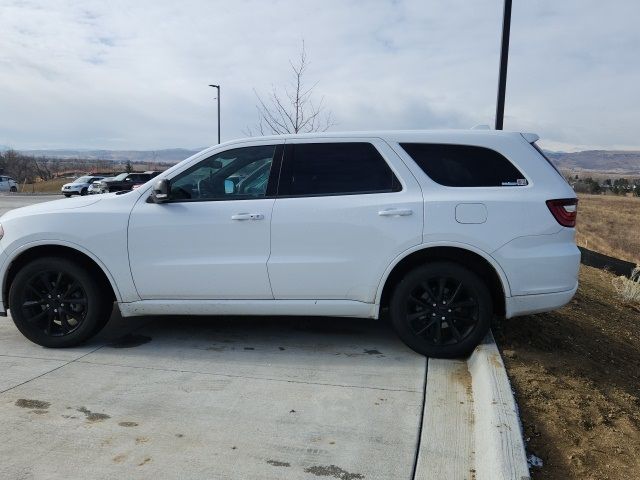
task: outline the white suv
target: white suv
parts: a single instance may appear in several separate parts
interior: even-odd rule
[[[87,176],[82,176],[76,179],[73,182],[62,185],[61,192],[64,196],[69,197],[73,195],[79,195],[83,196],[88,194],[88,190],[94,183],[98,182],[104,178],[103,176],[99,176],[85,175]]]
[[[105,325],[115,299],[123,316],[154,315],[306,315],[378,318],[384,309],[401,339],[414,350],[430,356],[455,357],[469,353],[483,338],[494,315],[510,317],[551,310],[566,304],[576,291],[580,255],[574,240],[577,201],[573,190],[535,146],[536,135],[493,131],[420,131],[404,132],[291,135],[234,141],[205,150],[166,171],[135,191],[50,202],[10,211],[2,217],[3,237],[0,243],[1,313],[9,309],[16,326],[30,340],[48,347],[74,346],[88,339]]]

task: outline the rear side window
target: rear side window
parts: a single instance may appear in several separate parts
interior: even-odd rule
[[[401,146],[426,174],[434,181],[444,186],[457,187],[478,187],[523,186],[528,184],[524,176],[509,160],[499,153],[487,148],[475,146],[413,143],[402,143]]]
[[[364,142],[354,142],[352,143],[320,143],[292,144],[286,146],[284,159],[278,192],[279,196],[304,196],[339,195],[401,191],[400,183],[384,159],[372,144]]]

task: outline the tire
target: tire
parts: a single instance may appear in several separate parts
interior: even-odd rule
[[[81,344],[99,332],[106,324],[110,316],[112,308],[111,298],[104,293],[104,285],[93,277],[91,272],[77,263],[65,258],[55,257],[44,257],[31,261],[20,269],[11,285],[9,293],[9,305],[12,318],[16,326],[23,335],[33,342],[44,347],[57,348],[71,347]]]
[[[456,263],[443,261],[425,265],[412,270],[398,283],[391,297],[390,306],[391,323],[401,340],[415,351],[429,357],[442,358],[456,358],[468,355],[483,339],[490,327],[493,311],[491,296],[486,284],[473,272]]]
[[[65,194],[63,195],[67,198],[71,197],[71,194]]]
[[[10,192],[15,193],[17,192],[17,187],[13,186],[11,187],[10,188]]]
[[[86,188],[82,188],[80,194],[82,196],[86,196],[88,192],[88,189]]]

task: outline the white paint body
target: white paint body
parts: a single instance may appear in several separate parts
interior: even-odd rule
[[[0,243],[0,277],[4,284],[10,263],[25,250],[38,245],[65,245],[88,255],[102,268],[112,285],[124,316],[150,314],[263,314],[377,317],[384,285],[388,275],[403,258],[422,249],[448,245],[480,254],[495,270],[504,290],[507,317],[554,309],[568,302],[576,291],[580,255],[575,243],[575,229],[560,226],[547,208],[545,200],[576,197],[569,185],[517,132],[453,131],[377,132],[284,136],[227,142],[190,157],[139,188],[121,195],[111,194],[55,201],[14,210],[0,218],[5,233]],[[402,191],[387,193],[158,204],[148,201],[152,186],[159,178],[172,178],[203,159],[226,150],[245,146],[349,141],[370,142],[380,152],[401,183]],[[403,142],[473,145],[495,149],[511,161],[529,180],[526,186],[477,188],[446,187],[433,182],[399,146]],[[238,221],[231,217],[240,214],[256,214],[260,220]]]

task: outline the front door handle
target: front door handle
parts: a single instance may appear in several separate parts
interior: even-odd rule
[[[412,215],[413,211],[410,209],[389,209],[385,210],[382,210],[378,212],[379,217],[380,216],[407,216]]]
[[[263,214],[253,213],[255,214],[247,213],[242,213],[240,214],[235,214],[231,216],[231,219],[240,221],[243,220],[260,220],[264,219],[264,215]]]

